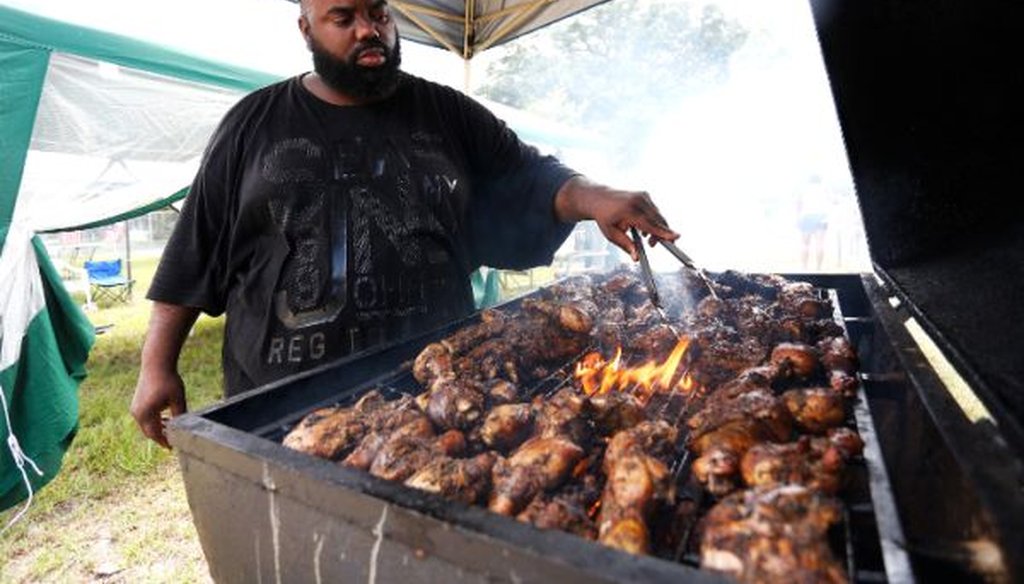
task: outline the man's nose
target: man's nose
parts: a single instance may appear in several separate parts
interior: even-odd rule
[[[380,37],[381,35],[379,28],[379,24],[370,17],[359,15],[356,20],[356,30],[357,38],[361,40],[366,40]]]

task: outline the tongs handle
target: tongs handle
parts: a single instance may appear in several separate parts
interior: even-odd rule
[[[690,257],[673,243],[673,242],[665,240],[659,240],[660,245],[661,244],[685,266],[693,270],[698,270],[697,266]]]
[[[657,290],[652,270],[644,246],[644,242],[641,235],[635,227],[630,227],[630,234],[633,240],[640,262],[642,275],[652,303],[656,307],[661,308],[660,297]]]
[[[691,258],[671,241],[663,240],[659,240],[659,243],[669,251],[674,256],[687,268],[691,270],[697,275],[707,288],[712,297],[719,298],[713,286],[702,269],[696,265]]]

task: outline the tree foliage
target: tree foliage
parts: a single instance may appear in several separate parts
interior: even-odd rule
[[[747,31],[713,5],[698,6],[681,0],[614,0],[502,47],[504,53],[487,68],[487,80],[480,90],[482,96],[516,107],[541,113],[614,138],[620,159],[627,164],[635,150],[631,148],[674,103],[709,82],[718,82],[727,75],[729,56],[745,43]]]

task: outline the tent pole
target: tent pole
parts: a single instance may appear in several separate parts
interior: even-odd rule
[[[130,283],[132,280],[132,271],[131,252],[130,235],[129,220],[124,221],[125,242],[126,268],[126,276]],[[129,299],[130,297],[130,287],[129,289]]]
[[[468,58],[464,58],[464,87],[463,92],[467,95],[471,95],[471,77],[472,67],[471,65],[472,59]]]

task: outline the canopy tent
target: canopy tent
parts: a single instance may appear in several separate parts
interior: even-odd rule
[[[389,0],[389,5],[395,13],[402,36],[421,43],[449,50],[468,60],[478,53],[492,46],[496,46],[609,0]]]
[[[94,336],[93,327],[68,294],[37,233],[101,226],[147,213],[184,197],[206,142],[224,112],[246,92],[281,79],[274,75],[185,54],[132,38],[78,26],[0,5],[0,283],[0,344],[0,407],[0,438],[6,439],[7,448],[0,448],[0,510],[16,504],[54,477],[77,428],[77,389]],[[465,37],[466,56],[599,2],[537,2],[532,8],[507,9],[468,19],[478,31]],[[509,110],[504,117],[526,142],[571,147],[588,141],[562,128]],[[428,31],[440,28],[402,23],[403,37],[445,46]],[[401,14],[423,14],[427,7],[402,4]],[[492,9],[489,2],[478,2],[476,7]],[[449,11],[439,3],[431,11]]]
[[[179,54],[143,42],[81,28],[0,6],[0,282],[0,313],[2,332],[0,339],[0,436],[6,439],[6,448],[0,450],[0,509],[11,507],[54,477],[77,427],[77,389],[94,336],[93,328],[66,291],[38,236],[39,231],[101,225],[146,212],[183,196],[205,142],[222,113],[246,91],[274,81],[276,77]]]

